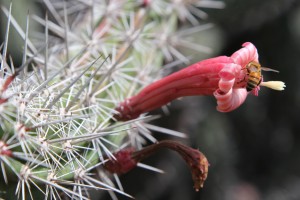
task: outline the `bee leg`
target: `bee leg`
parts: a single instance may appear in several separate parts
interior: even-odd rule
[[[259,86],[263,80],[263,76],[262,75],[259,81],[258,84]]]

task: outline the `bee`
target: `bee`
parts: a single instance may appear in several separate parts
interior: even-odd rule
[[[264,67],[261,66],[258,62],[252,61],[248,63],[245,69],[247,70],[247,75],[248,77],[246,86],[246,90],[249,92],[251,91],[259,85],[261,85],[260,84],[262,80],[262,76],[261,72],[262,70],[267,71],[271,71],[279,73],[279,71],[272,69]]]

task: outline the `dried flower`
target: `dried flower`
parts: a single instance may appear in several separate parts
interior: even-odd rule
[[[104,165],[105,169],[112,173],[123,174],[128,172],[132,169],[137,166],[138,163],[149,156],[162,148],[166,148],[174,151],[178,153],[185,161],[188,165],[191,171],[194,183],[194,187],[196,191],[203,187],[203,184],[207,177],[209,164],[207,159],[198,149],[194,149],[190,147],[184,145],[175,141],[165,140],[148,146],[138,151],[134,151],[134,148],[120,150],[114,154],[114,158],[110,158]]]
[[[268,85],[265,81],[261,83],[262,78],[260,70],[256,72],[253,72],[249,69],[247,67],[249,63],[258,63],[259,67],[257,48],[251,43],[246,41],[241,49],[235,52],[231,57],[221,56],[201,61],[161,79],[151,84],[138,93],[137,95],[125,100],[115,109],[119,113],[114,116],[115,119],[124,121],[136,118],[141,114],[160,107],[177,98],[185,96],[202,95],[214,95],[217,101],[217,110],[221,112],[229,112],[239,107],[245,100],[248,94],[248,91],[256,95],[258,94],[259,84],[269,87],[273,89],[282,90],[285,85],[283,82],[269,82]],[[258,76],[254,88],[250,91],[246,89],[247,85],[250,80],[250,77],[255,75]]]
[[[114,153],[114,158],[111,158],[108,162],[104,163],[104,167],[110,172],[112,173],[123,174],[128,172],[134,168],[136,167],[138,162],[134,159],[132,158],[132,154],[134,151],[134,149],[132,148],[127,148],[129,149],[124,149]]]

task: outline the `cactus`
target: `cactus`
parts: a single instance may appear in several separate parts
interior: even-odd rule
[[[206,52],[210,49],[185,39],[190,35],[211,27],[211,24],[198,24],[199,17],[206,17],[205,13],[197,8],[202,7],[223,8],[223,2],[210,0],[202,1],[145,1],[125,1],[121,0],[101,1],[51,1],[45,0],[44,4],[48,11],[43,18],[33,15],[27,17],[25,30],[21,29],[11,13],[12,5],[8,8],[2,6],[1,10],[7,17],[7,24],[4,41],[1,47],[0,62],[0,166],[5,184],[16,189],[14,194],[10,194],[8,189],[5,195],[14,195],[18,198],[34,199],[39,195],[46,199],[62,199],[61,194],[70,199],[89,199],[91,190],[107,191],[114,200],[117,193],[131,197],[121,187],[117,176],[104,169],[103,165],[109,160],[114,160],[114,153],[121,149],[132,147],[139,150],[149,141],[157,142],[150,130],[157,130],[174,136],[185,137],[183,133],[154,126],[148,123],[156,117],[144,114],[138,118],[127,122],[114,122],[114,117],[117,113],[114,108],[125,99],[137,93],[141,88],[162,76],[164,61],[172,66],[178,63],[186,63],[190,60],[179,51],[180,47],[190,48],[194,51]],[[15,67],[8,54],[8,40],[12,27],[16,28],[25,43],[18,49],[23,49],[23,57],[21,66]],[[43,25],[42,34],[29,35],[31,19]],[[191,28],[179,29],[178,24],[183,21],[189,21]]]

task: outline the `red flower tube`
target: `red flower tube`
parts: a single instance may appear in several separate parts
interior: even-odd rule
[[[114,119],[124,121],[136,118],[141,114],[160,107],[175,99],[185,96],[204,95],[213,95],[217,101],[217,110],[221,112],[229,112],[239,107],[246,99],[248,92],[246,88],[249,76],[249,72],[247,68],[249,63],[254,62],[260,66],[258,62],[258,55],[256,47],[251,42],[246,42],[241,49],[237,51],[230,57],[225,56],[221,56],[204,60],[190,66],[163,78],[153,83],[146,87],[136,95],[123,101],[115,110],[119,113],[114,115]],[[251,92],[257,96],[262,77],[259,77],[260,79],[255,88]],[[280,84],[281,88],[277,88],[277,90],[282,90],[284,85],[281,81]],[[260,75],[260,70],[256,73]],[[264,84],[269,88],[268,84]]]

